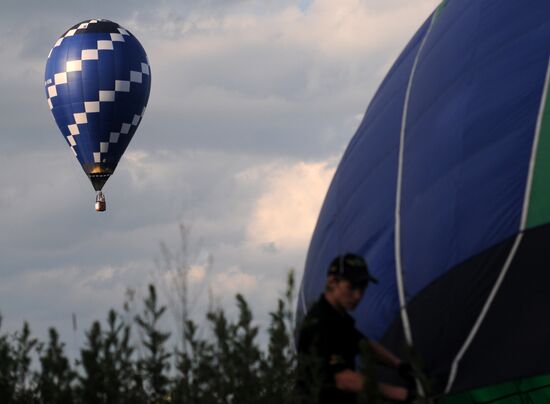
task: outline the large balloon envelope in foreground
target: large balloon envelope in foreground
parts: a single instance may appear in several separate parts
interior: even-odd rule
[[[310,245],[297,309],[303,314],[324,288],[327,266],[336,255],[352,251],[363,255],[380,284],[370,286],[355,314],[359,329],[405,356],[405,346],[411,346],[424,365],[434,395],[443,395],[447,401],[464,403],[527,397],[535,402],[550,402],[550,323],[550,133],[549,70],[550,45],[550,3],[546,0],[449,0],[441,4],[415,34],[392,67],[370,103],[363,120],[340,162],[326,197]]]
[[[113,172],[139,125],[144,114],[150,92],[151,72],[146,53],[137,39],[127,30],[112,21],[91,19],[77,24],[68,30],[57,40],[48,57],[45,72],[45,84],[47,100],[59,129],[87,175],[96,191],[100,191]]]

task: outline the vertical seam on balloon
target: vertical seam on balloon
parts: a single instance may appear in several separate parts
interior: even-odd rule
[[[542,126],[542,119],[547,101],[548,88],[550,81],[550,60],[547,68],[544,86],[537,119],[535,134],[532,147],[528,176],[527,180],[521,219],[520,231],[525,231],[528,216],[529,206],[531,199],[532,185],[534,174],[536,160],[540,138],[540,134]]]
[[[396,273],[398,293],[400,305],[400,312],[406,341],[409,346],[412,346],[412,336],[409,319],[406,309],[406,303],[403,279],[401,257],[401,222],[400,218],[401,204],[402,179],[403,171],[404,149],[404,143],[408,110],[408,106],[414,78],[420,55],[432,29],[437,14],[434,12],[431,19],[429,27],[420,45],[413,64],[406,91],[401,125],[399,149],[397,185],[396,196],[395,221],[395,247]]]
[[[503,267],[476,321],[463,345],[457,354],[451,365],[451,370],[445,391],[445,393],[449,393],[454,383],[458,369],[459,364],[476,335],[483,322],[492,303],[498,292],[515,256],[516,252],[523,237],[523,233],[521,232],[517,234],[517,235]]]
[[[304,283],[302,280],[301,288],[300,292],[301,298],[304,314],[304,316],[307,312],[307,307],[305,299],[304,288]]]

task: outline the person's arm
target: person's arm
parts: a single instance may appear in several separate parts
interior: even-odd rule
[[[360,392],[363,390],[364,382],[363,375],[357,372],[350,369],[345,369],[335,374],[334,376],[336,388],[345,391],[356,392]]]
[[[416,380],[413,369],[410,363],[403,361],[396,356],[383,346],[375,341],[369,340],[369,344],[373,350],[377,358],[383,363],[389,366],[393,367],[397,369],[400,377],[406,382],[409,390],[412,391],[416,391]]]
[[[399,358],[383,346],[377,342],[369,339],[369,344],[374,352],[377,358],[383,363],[390,367],[399,368],[402,362]]]
[[[383,397],[387,399],[401,401],[408,401],[409,397],[409,392],[406,388],[398,386],[388,384],[384,383],[378,383],[378,388]]]
[[[358,393],[362,391],[364,387],[364,376],[358,372],[347,369],[337,373],[334,375],[336,387],[341,390]],[[384,383],[378,383],[378,388],[382,396],[387,399],[401,401],[405,401],[408,397],[408,390],[402,387],[392,385]]]

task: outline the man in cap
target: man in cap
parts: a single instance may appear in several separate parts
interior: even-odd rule
[[[354,319],[347,313],[358,305],[368,285],[379,281],[369,273],[364,257],[353,254],[345,254],[334,259],[329,267],[325,290],[318,301],[311,307],[303,321],[299,332],[297,348],[298,352],[298,373],[297,390],[302,402],[325,403],[355,403],[360,392],[364,390],[366,380],[364,375],[356,370],[355,362],[360,350],[360,342],[366,340],[376,359],[388,366],[398,369],[401,373],[405,373],[411,368],[377,342],[368,340],[355,328]],[[384,383],[377,383],[378,391],[384,398],[402,402],[412,402],[415,395],[413,386],[409,389]]]

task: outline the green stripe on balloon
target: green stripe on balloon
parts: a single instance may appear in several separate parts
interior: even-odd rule
[[[529,198],[528,211],[526,223],[526,228],[530,228],[550,222],[550,102],[547,101],[550,96],[550,91],[548,91],[549,81],[546,80],[544,92],[543,105],[541,105],[541,115],[539,119],[539,129],[538,140],[535,136],[535,142],[537,142],[533,174]]]
[[[511,404],[534,403],[546,403],[550,402],[550,375],[543,375],[541,376],[532,377],[472,390],[442,398],[437,400],[438,404]]]

